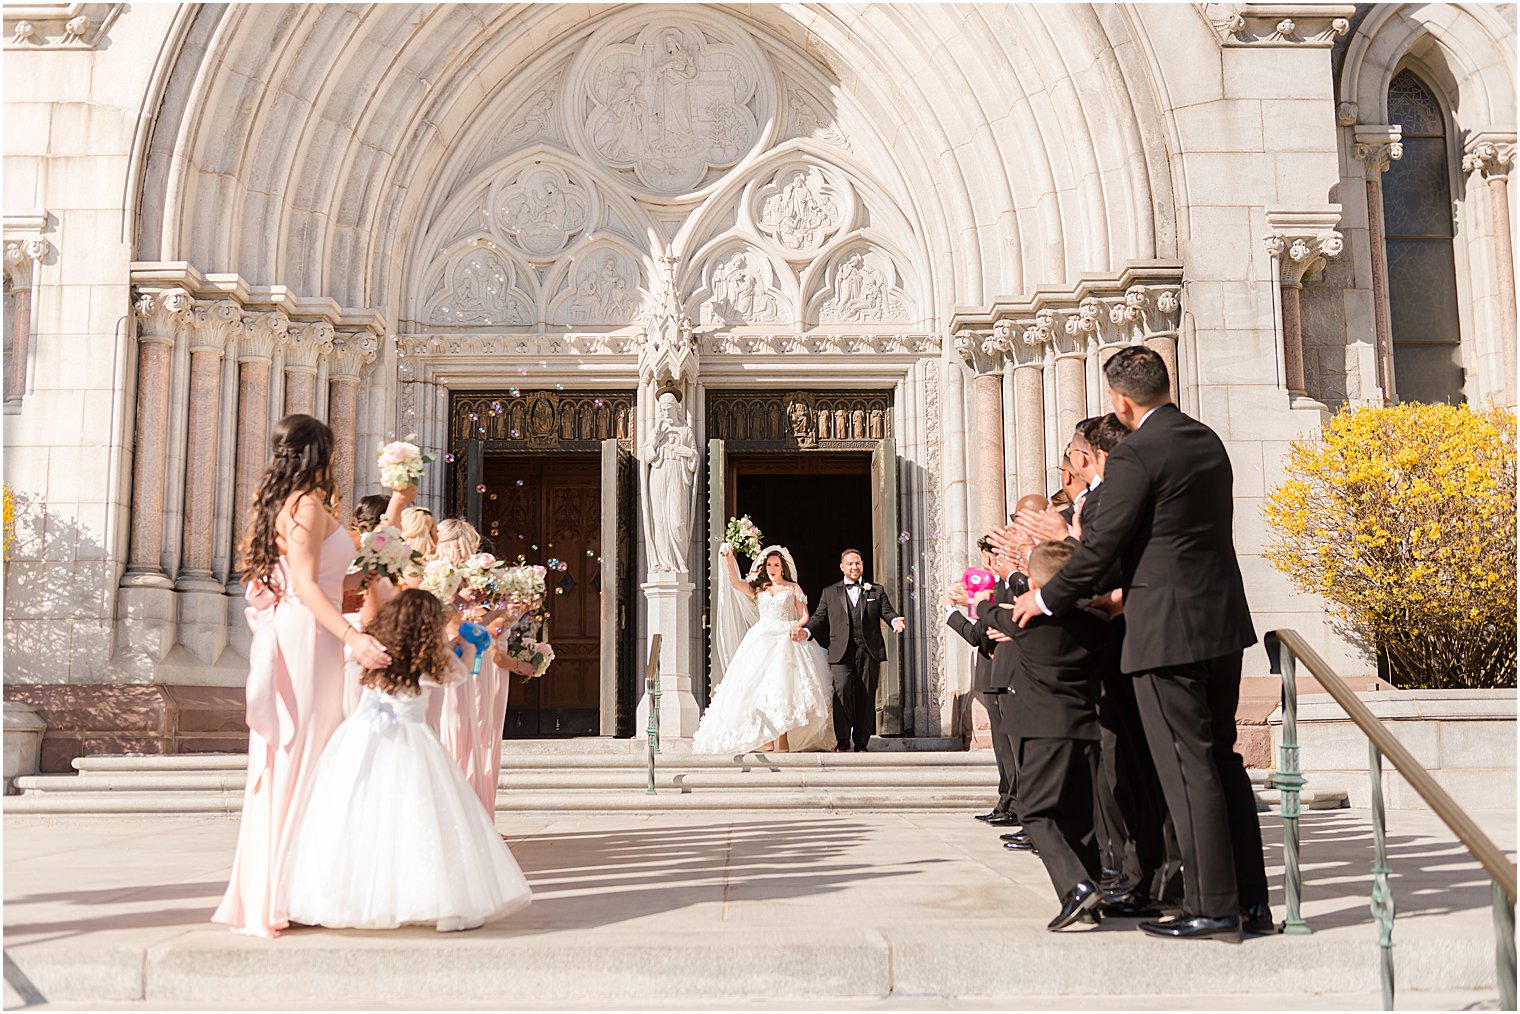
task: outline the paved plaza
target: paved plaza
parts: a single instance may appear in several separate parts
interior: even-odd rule
[[[1368,913],[1372,836],[1364,810],[1308,812],[1303,819],[1309,937],[1250,938],[1243,946],[1145,939],[1129,921],[1107,920],[1099,930],[1053,935],[1043,929],[1057,904],[1037,857],[1001,851],[995,833],[960,813],[868,813],[502,814],[498,821],[536,892],[527,912],[479,931],[451,936],[416,927],[388,932],[296,930],[273,942],[240,937],[207,923],[228,874],[237,830],[234,817],[8,817],[4,820],[6,1007],[591,1007],[699,1009],[707,1007],[1167,1009],[1365,1009],[1377,1006],[1376,932]],[[1496,1007],[1489,881],[1433,816],[1400,810],[1390,815],[1389,844],[1398,917],[1395,935],[1400,1007]],[[1263,815],[1275,913],[1281,914],[1281,826],[1276,816]],[[1479,814],[1483,826],[1507,850],[1515,846],[1515,814]]]

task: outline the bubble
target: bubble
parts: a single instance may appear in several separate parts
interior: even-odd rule
[[[515,438],[519,438],[521,434],[519,429],[514,428],[510,430],[510,436],[515,439]]]
[[[484,484],[479,484],[476,488],[477,493],[485,493],[487,488]]]
[[[538,363],[539,367],[543,368],[547,366],[547,361],[542,359]]]
[[[468,414],[468,418],[472,421],[478,421],[479,417],[477,413],[472,412]]]
[[[557,558],[550,558],[546,564],[547,569],[558,569],[559,562]]]
[[[605,404],[605,400],[600,398],[596,398],[593,403],[595,407],[603,407]]]
[[[526,367],[519,366],[516,371],[521,375],[525,376],[527,372]]]
[[[452,463],[456,460],[454,453],[445,453],[444,459],[446,463]]]
[[[588,549],[586,552],[586,555],[589,559],[595,555],[593,550]]]
[[[514,482],[517,487],[523,487],[525,484],[525,480],[519,479]]]
[[[536,551],[540,548],[538,544],[533,544],[529,547],[533,550]]]
[[[493,401],[490,406],[493,414],[500,414],[503,410],[502,405],[500,401]]]
[[[564,391],[564,385],[561,383],[555,385],[556,391]]]
[[[516,387],[510,387],[509,390],[509,395],[514,398],[520,397],[520,389]]]
[[[564,589],[560,587],[557,587],[553,590],[556,596],[564,594]]]
[[[568,569],[568,564],[564,561],[560,561],[557,568],[558,572],[566,572]]]
[[[910,533],[905,530],[900,532],[899,533],[897,539],[900,544],[905,544],[909,542],[911,538]]]
[[[489,499],[493,501],[497,500],[500,494],[495,493],[491,493]]]

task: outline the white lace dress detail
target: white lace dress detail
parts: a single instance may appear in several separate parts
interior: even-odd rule
[[[826,653],[812,641],[794,642],[789,634],[798,617],[796,594],[789,586],[776,592],[762,591],[757,596],[759,619],[743,637],[692,739],[694,753],[742,753],[752,751],[785,733],[791,750],[830,749],[836,744],[832,724],[830,680]]]

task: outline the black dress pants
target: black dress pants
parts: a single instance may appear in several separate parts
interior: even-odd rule
[[[1097,741],[1047,738],[1024,738],[1019,741],[1018,765],[1021,815],[1024,828],[1044,865],[1059,899],[1081,881],[1098,882],[1099,857],[1094,824],[1094,792],[1098,769]]]
[[[982,691],[982,700],[989,716],[992,747],[999,771],[999,798],[995,809],[999,812],[1011,815],[1018,814],[1017,789],[1017,742],[1012,735],[1012,710],[1015,705],[1015,695],[1006,690]]]
[[[847,751],[853,745],[857,749],[865,749],[875,731],[875,704],[881,664],[853,640],[847,647],[839,662],[829,665],[833,694],[833,717],[837,748]]]
[[[1118,672],[1116,667],[1103,675],[1099,713],[1102,737],[1103,778],[1119,811],[1128,837],[1121,868],[1135,891],[1158,900],[1180,896],[1181,854],[1167,816],[1167,809],[1136,702],[1133,677]]]
[[[1238,915],[1241,907],[1269,901],[1255,798],[1242,760],[1235,748],[1242,655],[1237,652],[1213,659],[1137,673],[1135,691],[1140,714],[1182,856],[1185,912],[1189,915],[1218,918]]]

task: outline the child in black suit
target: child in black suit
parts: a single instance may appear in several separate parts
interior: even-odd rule
[[[1082,607],[1059,617],[1036,617],[1025,627],[1017,626],[1009,609],[990,602],[979,607],[990,625],[1015,639],[1019,656],[1015,674],[1015,736],[1018,741],[1019,803],[1025,829],[1050,876],[1063,907],[1047,928],[1055,932],[1079,921],[1095,925],[1102,896],[1096,884],[1100,866],[1094,823],[1095,786],[1099,761],[1097,703],[1099,688],[1097,663],[1111,636],[1106,614]],[[1044,541],[1029,554],[1028,573],[1030,588],[1039,588],[1060,571],[1075,549],[1067,542]]]

